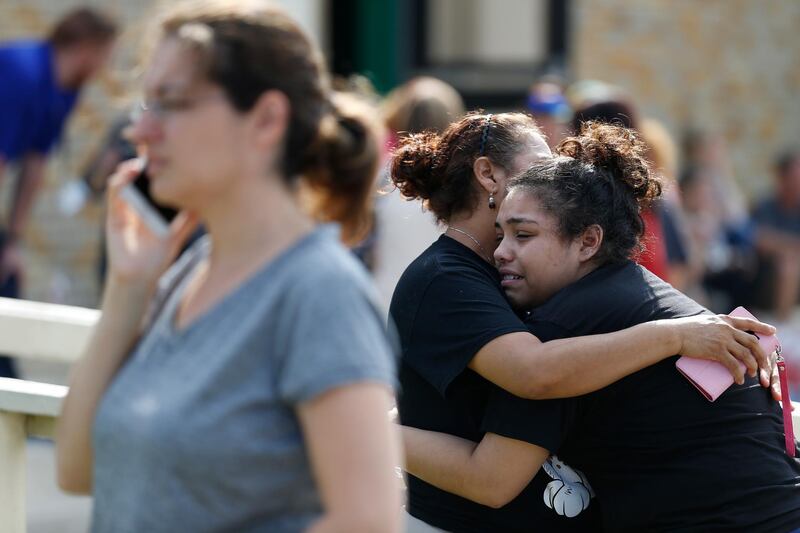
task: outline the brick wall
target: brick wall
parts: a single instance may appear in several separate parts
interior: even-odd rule
[[[664,121],[675,136],[691,125],[710,127],[724,134],[730,146],[736,178],[751,198],[764,193],[770,186],[771,164],[774,153],[792,144],[800,147],[800,3],[795,0],[573,0],[572,23],[572,66],[577,77],[599,79],[618,84],[629,90],[646,113]]]

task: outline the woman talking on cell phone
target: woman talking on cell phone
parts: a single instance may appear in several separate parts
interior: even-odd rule
[[[284,12],[260,3],[218,0],[186,3],[173,7],[158,23],[158,39],[145,74],[143,113],[132,126],[132,139],[146,150],[154,200],[181,209],[165,237],[158,237],[119,195],[141,170],[139,163],[124,164],[110,182],[107,230],[109,270],[100,319],[85,354],[75,367],[57,431],[58,479],[64,490],[94,494],[93,531],[315,531],[399,531],[401,496],[393,470],[399,461],[398,442],[385,413],[391,406],[395,379],[393,355],[365,272],[342,246],[336,226],[316,225],[317,220],[341,222],[345,237],[356,238],[376,172],[379,143],[367,121],[331,93],[318,51]],[[177,251],[199,221],[209,232],[168,269]]]

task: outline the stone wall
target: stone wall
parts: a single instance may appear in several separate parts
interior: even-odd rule
[[[751,199],[769,190],[773,155],[790,145],[800,146],[800,5],[796,0],[573,0],[571,63],[576,78],[598,79],[620,85],[630,91],[646,114],[663,121],[677,137],[688,127],[705,127],[721,132],[729,143],[736,178]]]

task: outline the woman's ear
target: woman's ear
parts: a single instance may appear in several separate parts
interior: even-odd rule
[[[252,108],[248,113],[251,117],[250,122],[252,127],[254,143],[261,150],[271,151],[282,144],[284,136],[288,128],[290,105],[288,98],[281,91],[271,90],[263,93],[256,101]]]
[[[483,156],[477,158],[473,164],[473,172],[480,185],[484,189],[490,194],[497,194],[499,190],[499,185],[496,180],[495,175],[495,167],[487,157]]]
[[[602,244],[604,235],[602,227],[597,224],[593,224],[585,229],[579,238],[579,242],[580,246],[579,251],[579,260],[582,262],[588,261],[594,258],[599,251]]]

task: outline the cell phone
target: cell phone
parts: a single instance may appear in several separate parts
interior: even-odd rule
[[[153,198],[150,192],[150,179],[147,173],[146,161],[141,171],[134,181],[127,185],[121,190],[120,195],[126,202],[138,212],[144,221],[157,236],[164,237],[169,233],[169,226],[174,218],[178,215],[178,210],[157,203]]]

